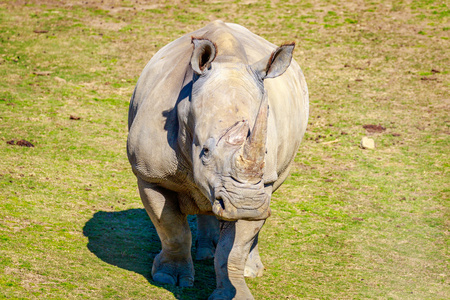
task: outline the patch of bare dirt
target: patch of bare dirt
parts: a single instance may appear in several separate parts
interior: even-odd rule
[[[370,133],[380,133],[385,131],[386,129],[386,128],[380,125],[366,124],[368,125],[363,125],[363,128],[367,130]]]
[[[421,77],[421,80],[424,81],[437,81],[437,78],[433,77]]]
[[[23,140],[14,141],[16,140],[11,140],[6,142],[7,144],[21,146],[30,147],[34,147],[34,146],[31,142],[21,139]]]

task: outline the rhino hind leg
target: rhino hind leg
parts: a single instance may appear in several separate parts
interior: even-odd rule
[[[251,278],[261,277],[263,275],[264,267],[259,254],[258,245],[258,238],[259,232],[254,241],[248,257],[246,263],[244,271],[244,277]]]
[[[138,185],[141,199],[150,218],[156,229],[161,242],[162,250],[154,259],[152,270],[152,277],[154,281],[165,284],[178,285],[182,287],[193,286],[194,280],[194,268],[191,253],[191,249],[192,239],[190,229],[187,220],[187,216],[180,211],[176,193],[138,179]]]
[[[215,249],[218,242],[220,232],[219,229],[219,222],[215,216],[207,215],[197,215],[197,230],[196,249],[195,260],[203,260],[210,259],[214,258]]]

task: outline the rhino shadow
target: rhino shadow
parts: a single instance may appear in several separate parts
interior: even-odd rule
[[[183,100],[187,98],[189,102],[191,102],[193,81],[191,80],[183,87],[178,95],[176,102],[173,108],[162,112],[162,116],[166,119],[164,129],[167,133],[167,140],[170,147],[175,151],[177,151],[177,145],[176,147],[178,136],[179,127],[178,114],[178,104]]]
[[[215,288],[215,277],[214,264],[212,260],[198,262],[194,260],[194,265],[196,273],[194,287],[181,289],[183,288],[168,285],[164,285],[153,281],[151,275],[152,264],[154,257],[161,251],[161,244],[156,231],[147,214],[144,209],[131,209],[123,211],[111,212],[100,211],[95,213],[91,219],[86,223],[83,229],[83,234],[87,237],[89,241],[87,246],[90,251],[103,261],[115,266],[137,273],[145,277],[151,285],[162,287],[169,291],[178,299],[207,299],[206,295],[210,295]],[[194,242],[195,240],[196,224],[196,216],[189,216],[188,219],[191,229]],[[194,248],[191,252],[195,253]]]

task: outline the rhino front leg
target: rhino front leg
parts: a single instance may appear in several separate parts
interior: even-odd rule
[[[141,199],[150,218],[156,229],[162,245],[162,250],[154,259],[152,271],[152,277],[154,281],[161,283],[177,285],[184,287],[193,286],[194,280],[194,268],[191,256],[191,234],[187,219],[185,214],[181,213],[178,203],[177,194],[173,192],[146,182],[138,178],[138,185]]]
[[[215,216],[209,215],[197,215],[197,231],[196,250],[196,254],[195,256],[196,260],[201,260],[210,259],[214,257],[215,250],[218,242],[219,236],[219,222]]]
[[[216,279],[217,285],[216,289],[208,300],[227,299],[254,299],[245,282],[244,273],[246,262],[248,256],[256,236],[265,222],[264,220],[258,221],[251,221],[239,220],[232,222],[226,222],[222,221],[220,224],[220,236],[215,255],[215,263]]]

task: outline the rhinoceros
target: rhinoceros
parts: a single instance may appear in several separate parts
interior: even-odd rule
[[[245,282],[245,277],[261,276],[264,268],[258,252],[258,235],[265,221],[272,214],[269,205],[272,194],[286,178],[307,126],[309,105],[307,85],[300,67],[292,58],[294,43],[276,46],[239,25],[215,21],[200,29],[179,38],[160,49],[148,62],[138,80],[129,105],[127,150],[128,158],[137,180],[140,197],[161,241],[162,250],[154,259],[151,274],[155,282],[189,287],[194,285],[194,268],[191,254],[192,238],[186,215],[197,215],[196,260],[215,258],[216,288],[209,299],[254,299]]]

